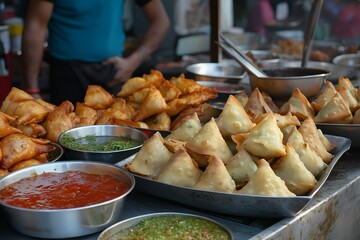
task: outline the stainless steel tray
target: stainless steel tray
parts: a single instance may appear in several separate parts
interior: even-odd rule
[[[360,149],[360,124],[345,124],[325,123],[316,123],[317,128],[323,130],[321,131],[325,134],[340,136],[348,138],[351,140],[351,150]]]
[[[249,195],[225,193],[223,192],[208,191],[171,185],[163,183],[134,174],[136,181],[135,189],[142,192],[166,199],[181,203],[189,206],[223,214],[242,216],[269,218],[275,218],[290,217],[295,215],[310,201],[325,182],[336,163],[345,152],[350,149],[351,141],[347,138],[336,136],[326,135],[329,139],[336,147],[332,152],[334,157],[319,179],[317,184],[313,190],[306,196],[285,197],[273,197]],[[122,167],[131,162],[134,157],[134,155],[116,164]]]

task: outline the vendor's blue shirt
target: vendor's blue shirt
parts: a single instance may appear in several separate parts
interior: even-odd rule
[[[100,62],[110,57],[117,56],[122,56],[124,45],[125,36],[122,21],[124,0],[54,0],[54,6],[52,15],[48,26],[49,32],[48,40],[50,53],[52,56],[60,60],[74,60],[90,62]]]

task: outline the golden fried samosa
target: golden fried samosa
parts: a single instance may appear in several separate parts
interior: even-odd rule
[[[206,156],[211,155],[213,156],[216,155],[226,164],[230,159],[233,156],[231,150],[230,150],[221,134],[219,129],[213,117],[212,119],[203,126],[194,137],[187,142],[185,146],[192,152]],[[207,158],[203,161],[195,158],[198,162],[200,166],[207,166]]]
[[[35,138],[43,138],[45,137],[47,132],[45,128],[41,125],[37,123],[30,123],[32,124],[24,125],[18,125],[17,128],[21,130],[21,132],[27,136]]]
[[[152,82],[145,79],[141,77],[135,77],[128,79],[122,86],[120,91],[117,94],[117,96],[123,98],[123,97],[127,97],[139,90],[145,88],[150,87],[152,84]]]
[[[202,174],[202,172],[199,168],[197,164],[189,155],[183,147],[177,151],[175,153],[167,163],[163,169],[157,177],[156,180],[166,183],[178,186],[189,187],[193,187],[199,180]]]
[[[113,124],[118,125],[130,126],[132,127],[148,129],[150,127],[144,122],[139,122],[128,120],[113,119]]]
[[[313,119],[309,118],[302,122],[302,123],[298,130],[301,134],[305,142],[309,144],[310,148],[318,155],[320,156],[325,163],[329,163],[333,155],[327,151],[320,138],[319,135],[318,131]]]
[[[47,131],[46,138],[54,142],[58,142],[58,138],[61,133],[65,131],[73,128],[77,126],[79,122],[79,117],[75,115],[74,109],[74,105],[69,101],[65,100],[67,101],[62,102],[59,106],[55,108],[55,110],[50,113],[49,114],[43,125]]]
[[[306,98],[297,87],[293,91],[291,96],[289,100],[284,104],[282,106],[280,109],[279,113],[283,115],[287,113],[291,113],[291,114],[296,116],[301,121],[302,121],[309,117],[313,118],[315,114],[313,109],[307,98]]]
[[[15,133],[5,137],[0,140],[0,150],[2,153],[2,160],[0,164],[7,169],[19,162],[23,160],[32,158],[42,153],[46,153],[55,150],[55,146],[48,144],[50,141],[46,139],[41,139],[31,138],[23,134]]]
[[[319,96],[312,102],[311,101],[311,105],[317,114],[317,112],[318,112],[327,104],[337,91],[333,84],[329,81],[325,80],[325,84],[323,89]]]
[[[321,129],[317,129],[320,139],[324,146],[325,146],[326,150],[330,152],[332,150],[336,147],[335,144],[332,143],[323,133]]]
[[[147,141],[145,141],[142,147],[138,153],[137,153],[132,162],[126,165],[127,169],[132,172],[138,174],[152,178],[156,178],[163,168],[167,163],[173,154],[164,146],[164,140],[160,133],[156,132],[155,134],[150,137]]]
[[[188,106],[196,106],[201,104],[209,100],[214,99],[217,97],[217,93],[214,89],[206,87],[201,87],[203,88],[198,91],[192,92],[188,94],[184,95],[183,95],[179,98],[187,100],[186,101]]]
[[[348,105],[343,98],[339,93],[335,93],[333,97],[330,100],[317,114],[314,119],[315,122],[320,123],[326,122],[327,123],[351,123],[353,117],[350,109]]]
[[[15,164],[9,169],[11,172],[28,167],[36,165],[43,163],[35,159],[26,159],[28,160],[23,160]]]
[[[338,87],[337,91],[343,98],[348,105],[351,111],[351,112],[355,112],[356,110],[360,108],[359,101],[353,96],[349,90],[349,89],[344,86],[340,86],[342,87]]]
[[[358,101],[359,101],[359,97],[357,89],[356,89],[352,83],[349,78],[339,77],[338,81],[337,90],[338,90],[343,87],[344,87],[349,91],[353,98],[354,98]]]
[[[258,88],[255,88],[252,92],[245,106],[245,110],[251,119],[261,114],[272,112],[271,108],[268,106],[263,97],[263,96]]]
[[[174,130],[167,136],[166,135],[166,139],[171,139],[183,141],[187,141],[193,138],[199,131],[202,127],[201,123],[196,112],[195,112],[185,119],[184,120],[178,128]]]
[[[322,159],[322,158],[315,153],[310,147],[308,143],[305,142],[301,134],[297,129],[298,128],[293,128],[288,138],[287,143],[291,145],[297,153],[298,154],[300,159],[304,164],[307,169],[316,177],[317,177],[326,169],[327,165]]]
[[[94,125],[99,116],[98,111],[82,103],[78,102],[76,103],[75,114],[80,118],[78,126],[85,126]]]
[[[230,160],[226,165],[226,168],[236,184],[241,184],[248,180],[257,169],[257,165],[256,164],[253,160],[250,154],[243,148],[241,148]]]
[[[139,109],[135,112],[134,121],[142,121],[147,118],[151,116],[168,110],[168,107],[163,97],[160,92],[156,87],[152,86],[151,86],[149,91],[144,101],[141,105]]]
[[[178,77],[172,77],[170,80],[170,81],[175,87],[181,91],[181,95],[186,95],[197,91],[203,88],[204,87],[200,85],[195,81],[191,79],[187,79],[184,74],[180,74],[180,76]]]
[[[164,144],[169,151],[173,153],[177,152],[179,149],[184,148],[185,148],[185,146],[186,142],[178,140],[172,139],[164,139]]]
[[[163,96],[166,102],[168,102],[174,99],[179,97],[181,93],[181,91],[177,88],[169,81],[164,81],[158,86],[157,86],[159,90]]]
[[[277,113],[274,113],[274,115],[276,119],[277,124],[279,128],[283,128],[289,125],[300,126],[301,123],[300,122],[298,118],[290,113],[284,114],[286,115],[281,115]],[[252,119],[252,121],[256,124],[260,122],[262,122],[260,121],[268,115],[266,114],[261,114]]]
[[[9,174],[8,170],[2,169],[0,169],[0,179],[6,175]]]
[[[88,106],[97,110],[101,109],[105,109],[112,105],[114,101],[114,100],[113,96],[102,87],[99,85],[89,85],[86,91],[86,93],[84,99],[84,104]]]
[[[258,168],[250,178],[247,184],[241,189],[235,192],[239,194],[245,194],[265,196],[275,196],[273,197],[282,196],[286,197],[291,196],[297,196],[289,190],[286,185],[284,181],[274,173],[269,164],[265,159],[260,159],[258,162]]]
[[[30,99],[28,100],[24,100],[18,103],[18,104],[13,115],[17,117],[16,121],[15,119],[15,124],[18,125],[22,124],[25,125],[32,123],[38,123],[43,121],[48,115],[51,111],[52,110],[42,105],[35,99]]]
[[[262,95],[264,100],[272,111],[272,112],[277,113],[279,112],[279,108],[274,102],[269,94],[265,92],[261,92]]]
[[[352,122],[354,124],[360,124],[360,109],[358,109],[354,114]]]
[[[1,111],[4,113],[5,113],[10,116],[13,116],[17,106],[19,102],[26,100],[34,99],[31,95],[24,91],[18,88],[14,87],[12,87],[10,91],[2,103],[1,107]]]
[[[169,115],[165,112],[161,112],[152,116],[146,120],[146,123],[150,129],[159,130],[169,131],[170,129],[171,123],[171,119]]]
[[[0,138],[2,138],[8,135],[15,133],[19,133],[23,132],[19,129],[12,126],[11,125],[15,120],[15,118],[8,115],[4,113],[0,112]]]
[[[150,72],[150,74],[143,74],[143,78],[147,81],[151,83],[157,87],[165,81],[165,79],[162,73],[158,70],[151,69]]]
[[[167,112],[169,116],[173,117],[174,116],[178,115],[180,113],[189,106],[188,105],[187,99],[177,98],[176,98],[172,100],[168,102],[167,101],[168,108]]]
[[[238,94],[234,95],[239,101],[242,105],[244,107],[245,107],[249,99],[248,95],[247,95],[246,91],[240,91]]]
[[[220,156],[215,155],[209,157],[209,163],[199,180],[194,186],[194,188],[205,190],[214,191],[227,192],[231,193],[235,191],[236,187],[235,183],[228,172],[223,162],[219,157]]]
[[[235,134],[249,132],[255,125],[250,119],[244,108],[238,100],[234,96],[230,95],[228,98],[220,115],[216,121],[220,131],[223,137],[229,137]]]
[[[133,102],[141,104],[145,99],[150,89],[149,87],[145,88],[139,90],[135,92],[127,98],[131,102]]]
[[[113,104],[110,107],[103,111],[96,121],[95,124],[114,124],[115,119],[124,120],[130,120],[132,119],[135,112],[132,107],[127,104],[125,100],[121,98],[117,98]]]
[[[269,159],[282,156],[286,154],[285,149],[283,143],[283,135],[280,129],[277,124],[274,114],[270,112],[267,117],[266,117],[258,124],[251,130],[250,135],[246,138],[242,144],[243,147],[250,153],[261,158]]]
[[[273,169],[276,175],[286,182],[285,183],[289,190],[297,195],[303,195],[307,193],[315,187],[317,181],[311,172],[305,167],[304,163],[300,160],[299,156],[294,149],[290,144],[286,144],[286,150],[287,154],[276,161],[272,166]]]

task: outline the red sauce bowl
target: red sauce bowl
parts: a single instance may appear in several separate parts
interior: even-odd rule
[[[46,207],[42,209],[34,209],[14,206],[1,201],[0,203],[8,217],[8,221],[14,229],[23,234],[39,238],[66,238],[83,236],[103,230],[117,221],[121,213],[126,196],[132,191],[135,185],[135,180],[133,176],[123,169],[112,164],[96,162],[78,161],[62,161],[58,162],[47,163],[26,168],[11,173],[0,179],[0,191],[12,184],[24,179],[45,173],[63,173],[71,171],[85,173],[93,175],[94,174],[112,177],[123,183],[126,187],[120,195],[87,205],[78,207],[57,209],[51,209]],[[110,184],[103,183],[105,189],[110,187]],[[69,194],[76,194],[79,189]],[[63,196],[59,195],[59,202]]]

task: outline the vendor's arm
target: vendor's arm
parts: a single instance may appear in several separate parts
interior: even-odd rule
[[[122,81],[126,81],[132,74],[141,63],[152,53],[158,48],[166,34],[170,26],[170,21],[162,3],[161,0],[152,0],[142,7],[144,13],[149,21],[149,25],[147,30],[139,46],[130,56],[126,58],[122,58],[114,57],[107,60],[104,64],[114,63],[117,70],[114,81],[109,85],[114,85]]]
[[[24,90],[31,89],[29,90],[38,88],[38,79],[40,68],[43,58],[44,42],[46,38],[47,29],[47,25],[52,13],[53,8],[53,4],[51,1],[43,0],[30,0],[29,3],[24,27],[22,47],[23,65],[23,86],[22,86]]]

